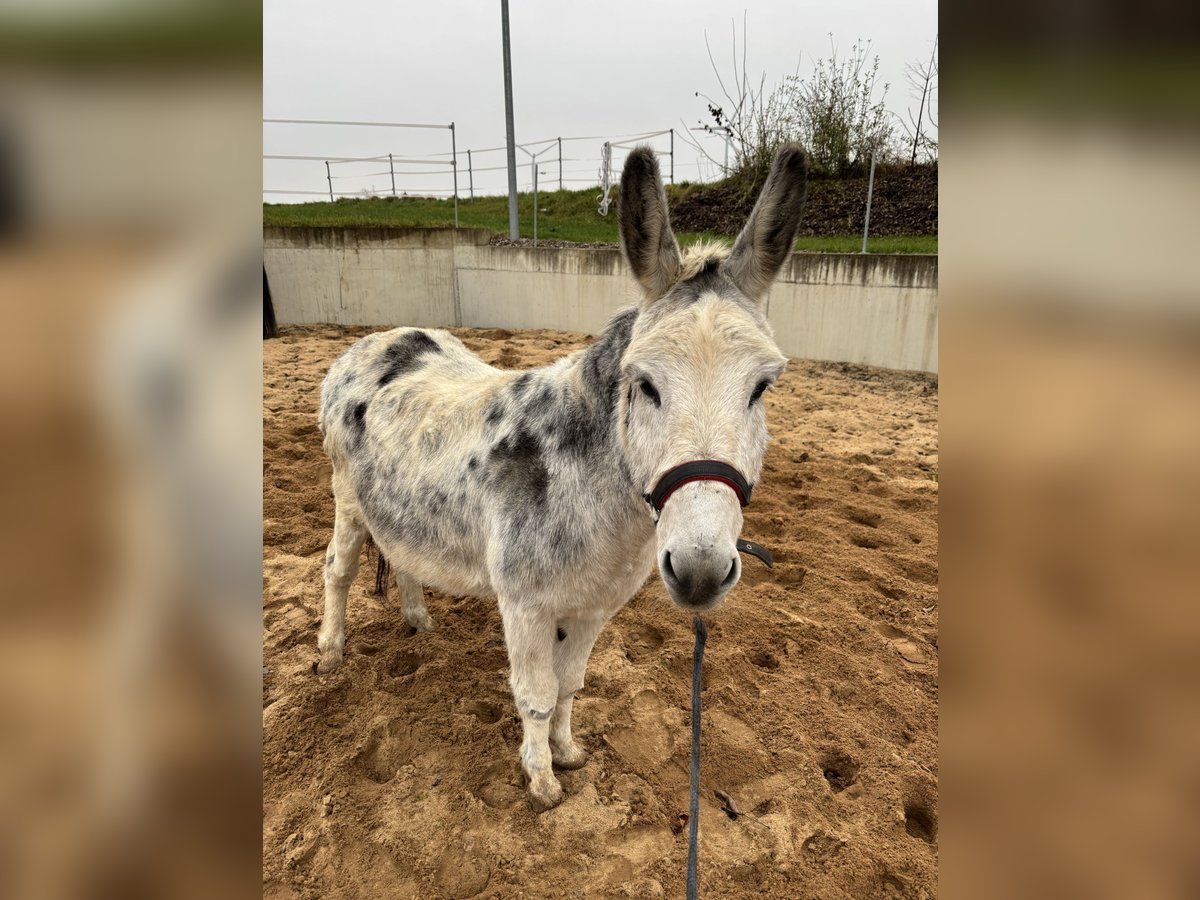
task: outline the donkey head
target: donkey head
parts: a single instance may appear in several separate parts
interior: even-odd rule
[[[621,442],[631,472],[644,493],[650,493],[666,473],[691,460],[711,460],[731,466],[751,484],[758,480],[768,439],[763,396],[783,371],[786,360],[775,344],[765,314],[766,293],[792,249],[805,196],[807,164],[803,150],[788,144],[777,153],[767,180],[748,221],[731,250],[722,245],[702,244],[681,252],[670,227],[667,204],[656,159],[649,147],[635,149],[625,164],[620,187],[620,228],[623,252],[646,297],[622,362],[622,386],[619,415]],[[660,573],[675,604],[699,612],[714,607],[739,579],[742,566],[735,546],[743,525],[739,493],[715,479],[682,483],[662,506],[657,528],[657,554]]]

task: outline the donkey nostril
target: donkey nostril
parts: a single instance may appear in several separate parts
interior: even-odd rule
[[[721,584],[721,588],[729,588],[736,582],[738,575],[738,561],[736,557],[731,562],[730,567],[726,576]]]
[[[678,579],[671,564],[671,555],[669,551],[664,554],[662,566],[664,575],[671,581],[678,582]]]

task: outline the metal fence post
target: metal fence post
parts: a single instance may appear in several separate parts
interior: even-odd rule
[[[872,203],[873,185],[875,171],[876,155],[875,150],[872,153],[866,209],[863,236],[862,253],[867,253],[868,237],[871,207]]]
[[[473,170],[471,152],[469,148],[466,152],[468,157],[468,167],[469,185],[470,199],[473,200]]]
[[[458,207],[457,157],[456,154],[456,142],[455,125],[452,121],[449,126],[452,140],[452,165],[453,179],[454,201],[454,227],[459,228]]]
[[[674,184],[674,131],[672,127],[670,130],[670,183]]]
[[[533,237],[534,247],[536,247],[538,242],[538,180],[537,161],[535,156],[532,162],[533,168],[533,181],[532,185],[533,191]]]
[[[562,139],[557,137],[558,151],[559,185],[559,191],[563,191],[562,146]]]
[[[515,142],[511,61],[509,14],[508,0],[501,0],[503,63],[506,124],[506,136],[508,191],[509,237],[513,241],[519,238],[519,223],[517,205],[516,146]]]
[[[391,179],[391,188],[392,196],[395,197],[396,193],[394,171],[393,155],[389,152],[389,167]]]
[[[325,165],[327,172],[327,181],[329,188],[330,202],[334,202],[334,197],[333,193],[329,162],[325,160]]]

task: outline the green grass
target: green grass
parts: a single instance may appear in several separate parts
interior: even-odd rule
[[[448,200],[413,198],[392,199],[372,198],[292,204],[263,204],[263,222],[269,226],[343,227],[447,227],[453,223],[453,203]],[[618,242],[615,201],[605,218],[597,213],[598,188],[579,191],[539,192],[538,238],[583,242]],[[483,228],[505,236],[508,231],[507,196],[493,196],[459,201],[459,226]],[[938,253],[937,236],[872,237],[868,249],[874,253]],[[799,237],[795,249],[816,252],[858,252],[861,248],[861,237],[851,236]],[[521,237],[533,237],[531,194],[519,194],[518,202]],[[678,239],[685,244],[702,238],[716,236],[681,233]],[[687,188],[668,188],[669,197]]]
[[[868,238],[868,252],[883,254],[938,254],[938,237],[934,235],[914,235],[910,236],[885,236]],[[814,252],[839,253],[860,252],[862,248],[862,236],[830,236],[828,237],[802,237],[796,240],[796,250]]]

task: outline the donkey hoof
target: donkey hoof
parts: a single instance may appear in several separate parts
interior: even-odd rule
[[[407,623],[418,632],[430,632],[436,630],[436,625],[433,619],[425,610],[419,613],[409,614],[405,616]]]
[[[334,651],[333,650],[322,653],[320,660],[315,666],[315,671],[319,674],[326,674],[334,671],[340,666],[343,660],[343,655],[341,651]]]
[[[529,798],[529,803],[533,811],[538,813],[546,811],[558,805],[563,799],[563,790],[558,780],[549,774],[537,776],[530,781],[528,794]]]
[[[561,748],[556,745],[551,745],[553,764],[561,769],[572,770],[582,768],[588,760],[588,752],[575,741],[571,741],[566,747]]]

